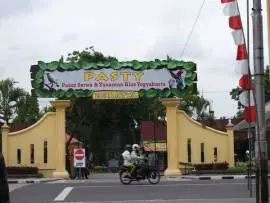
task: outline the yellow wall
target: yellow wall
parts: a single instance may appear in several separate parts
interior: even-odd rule
[[[21,149],[21,166],[37,166],[42,174],[46,177],[63,177],[67,178],[68,174],[65,168],[65,109],[70,105],[70,101],[65,100],[52,101],[52,105],[56,108],[56,112],[48,113],[42,117],[40,121],[28,128],[14,133],[8,133],[8,126],[4,125],[2,128],[2,150],[8,166],[18,166],[17,161],[17,149]],[[204,163],[210,163],[214,162],[214,148],[217,147],[217,162],[228,162],[230,166],[234,166],[234,143],[232,125],[227,126],[227,133],[217,131],[213,129],[206,127],[188,117],[183,111],[179,111],[176,106],[180,103],[180,99],[166,99],[161,102],[166,106],[167,126],[167,141],[168,167],[165,172],[165,175],[179,175],[181,174],[179,162],[188,162],[187,141],[191,138],[191,152],[192,158],[191,163],[201,163],[201,153],[200,144],[204,142],[205,152],[205,159]],[[48,163],[44,164],[43,160],[44,146],[44,141],[48,140]],[[35,152],[35,160],[34,164],[30,164],[30,144],[34,144]]]
[[[55,138],[56,138],[54,130],[55,130],[55,113],[46,113],[37,123],[30,127],[20,131],[12,133],[9,133],[8,144],[8,154],[9,154],[7,162],[9,166],[36,166],[40,169],[44,170],[44,169],[48,170],[49,169],[55,169],[55,155],[54,151],[55,147]],[[44,141],[47,140],[48,144],[48,163],[44,165]],[[30,164],[30,144],[34,144],[34,155],[35,160],[34,164]],[[21,164],[17,164],[17,149],[21,149]]]
[[[197,163],[201,163],[201,143],[204,143],[204,163],[210,163],[214,162],[214,148],[217,147],[217,162],[229,162],[228,151],[228,134],[226,133],[215,130],[208,127],[202,127],[201,123],[197,122],[193,120],[189,117],[182,111],[177,111],[177,119],[178,127],[177,125],[178,133],[178,137],[181,137],[181,141],[179,143],[179,161],[184,162],[188,162],[188,152],[187,147],[188,139],[191,139],[191,161],[193,164]]]
[[[211,163],[215,162],[214,153],[214,148],[217,148],[217,158],[216,162],[227,162],[230,167],[234,166],[234,148],[233,125],[229,124],[226,126],[227,132],[221,132],[204,126],[200,123],[192,119],[188,116],[184,112],[177,109],[177,105],[181,102],[181,99],[174,98],[162,99],[162,104],[166,107],[167,127],[167,141],[168,167],[165,171],[165,176],[172,176],[181,175],[181,168],[185,168],[179,164],[181,162],[188,163],[188,139],[192,140],[191,141],[191,164],[196,164],[201,163],[201,143],[204,143],[204,163]]]
[[[33,166],[38,167],[40,173],[41,173],[46,177],[56,177],[67,178],[69,175],[65,168],[65,110],[71,103],[67,100],[58,100],[52,102],[52,106],[56,108],[56,112],[51,112],[46,114],[36,123],[28,128],[22,130],[17,132],[9,133],[9,127],[5,124],[2,128],[2,149],[6,162],[8,166]],[[34,163],[31,163],[30,148],[31,143],[34,145]],[[47,163],[44,163],[44,141],[47,141]],[[17,149],[21,149],[21,162],[19,165],[17,162]]]

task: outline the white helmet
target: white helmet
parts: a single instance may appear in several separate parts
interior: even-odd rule
[[[137,144],[133,144],[132,147],[133,152],[134,151],[139,149],[141,147]]]

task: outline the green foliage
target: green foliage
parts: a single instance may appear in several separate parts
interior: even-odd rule
[[[193,116],[197,118],[199,120],[203,120],[211,116],[207,111],[210,105],[210,102],[202,96],[196,95],[189,95],[186,97],[184,97],[182,102],[181,103],[178,108],[181,110],[185,111],[188,115],[192,117]]]
[[[270,76],[269,71],[269,67],[268,65],[265,71],[264,79],[265,85],[265,99],[266,103],[268,101],[270,101]]]
[[[242,119],[243,111],[244,110],[238,110],[235,116],[233,117],[236,119]]]
[[[2,118],[6,123],[10,123],[11,120],[14,115],[18,112],[18,108],[22,105],[26,95],[26,91],[21,88],[15,87],[16,82],[13,79],[9,78],[8,79],[2,80],[0,82],[0,113]]]
[[[72,103],[72,107],[67,111],[66,120],[67,133],[83,142],[84,144],[94,156],[95,162],[99,161],[100,162],[95,164],[101,164],[104,154],[105,140],[110,143],[114,137],[112,136],[108,136],[108,131],[121,133],[121,146],[123,146],[127,143],[132,143],[139,142],[140,136],[139,128],[137,128],[136,123],[139,125],[141,121],[150,119],[152,120],[156,119],[160,116],[165,117],[165,109],[157,97],[149,98],[141,98],[134,100],[105,100],[101,101],[97,100],[93,100],[89,97],[71,96]],[[112,57],[108,57],[95,53],[91,50],[88,50],[89,54],[84,51],[84,53],[76,52],[73,55],[69,54],[69,58],[67,60],[71,62],[81,62],[80,58],[83,54],[84,60],[90,63],[94,62],[98,64],[104,64],[108,61],[118,61]],[[63,95],[62,99],[65,99]]]
[[[238,108],[239,110],[242,109],[242,106],[240,102],[239,101],[239,95],[241,94],[242,90],[238,87],[233,89],[232,89],[230,93],[231,97],[231,99],[235,100],[235,102],[236,100],[238,104]]]
[[[102,152],[104,145],[104,140],[109,140],[113,141],[113,136],[108,137],[107,130],[122,132],[121,144],[123,147],[125,143],[132,143],[139,142],[139,130],[136,126],[135,121],[139,124],[142,120],[155,119],[159,116],[164,116],[165,114],[164,108],[158,99],[153,99],[141,98],[137,100],[132,100],[120,101],[116,100],[104,101],[96,101],[89,98],[74,98],[72,102],[73,104],[71,108],[67,112],[67,131],[69,134],[74,136],[81,141],[96,155],[102,156]],[[95,158],[99,159],[102,157],[97,157]],[[157,112],[154,115],[153,112]]]
[[[42,108],[39,114],[40,114],[40,118],[41,117],[48,112],[55,112],[55,108],[51,106],[45,106],[44,108],[43,106],[43,110]]]
[[[26,98],[23,98],[19,107],[18,108],[17,115],[13,121],[13,123],[32,123],[36,122],[40,119],[39,106],[37,98],[35,95],[31,95],[27,93],[25,97]]]
[[[236,167],[232,167],[226,170],[226,173],[234,174],[238,174],[247,173],[247,167],[243,167],[235,166]]]
[[[84,50],[80,52],[81,51],[74,51],[71,53],[69,53],[67,58],[66,61],[72,63],[77,63],[82,64],[85,62],[91,63],[95,63],[107,61],[111,62],[115,62],[119,61],[114,57],[110,57],[112,56],[105,57],[101,52],[95,51],[94,47],[92,46],[90,47],[88,47]],[[61,63],[61,60],[60,61]]]

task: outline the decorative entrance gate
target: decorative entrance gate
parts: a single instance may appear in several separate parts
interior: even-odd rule
[[[173,166],[170,163],[175,155],[174,146],[176,142],[169,138],[171,136],[175,137],[176,134],[175,121],[173,113],[181,98],[187,95],[193,94],[197,92],[197,82],[196,64],[192,62],[188,62],[173,60],[158,60],[146,62],[133,61],[123,62],[114,61],[102,63],[92,63],[81,61],[78,63],[66,63],[60,60],[48,63],[39,61],[37,65],[31,66],[32,92],[39,97],[43,97],[63,99],[67,99],[71,97],[90,97],[94,99],[132,99],[142,97],[146,97],[150,98],[157,97],[163,100],[163,104],[167,107],[168,137],[168,167]],[[60,134],[58,145],[61,151],[57,150],[57,157],[64,157],[64,142],[59,142],[63,139],[64,133]],[[59,128],[64,129],[65,123],[64,119],[62,123],[57,123]],[[175,171],[175,168],[172,169],[168,168],[168,174]],[[66,167],[58,167],[63,169]]]

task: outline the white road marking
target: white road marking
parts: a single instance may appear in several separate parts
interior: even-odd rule
[[[116,179],[104,179],[100,180],[96,179],[93,179],[89,178],[91,179],[86,179],[80,180],[82,179],[70,180],[61,180],[46,182],[46,184],[53,184],[70,183],[74,184],[81,183],[120,183],[120,180]],[[171,180],[167,180],[161,179],[161,182],[191,182],[194,180],[188,179],[183,179],[177,180],[175,179]]]
[[[54,200],[55,201],[64,201],[66,198],[70,193],[73,189],[73,187],[67,187],[64,189],[63,190]]]
[[[11,192],[15,190],[25,186],[29,184],[9,184],[9,191]]]

